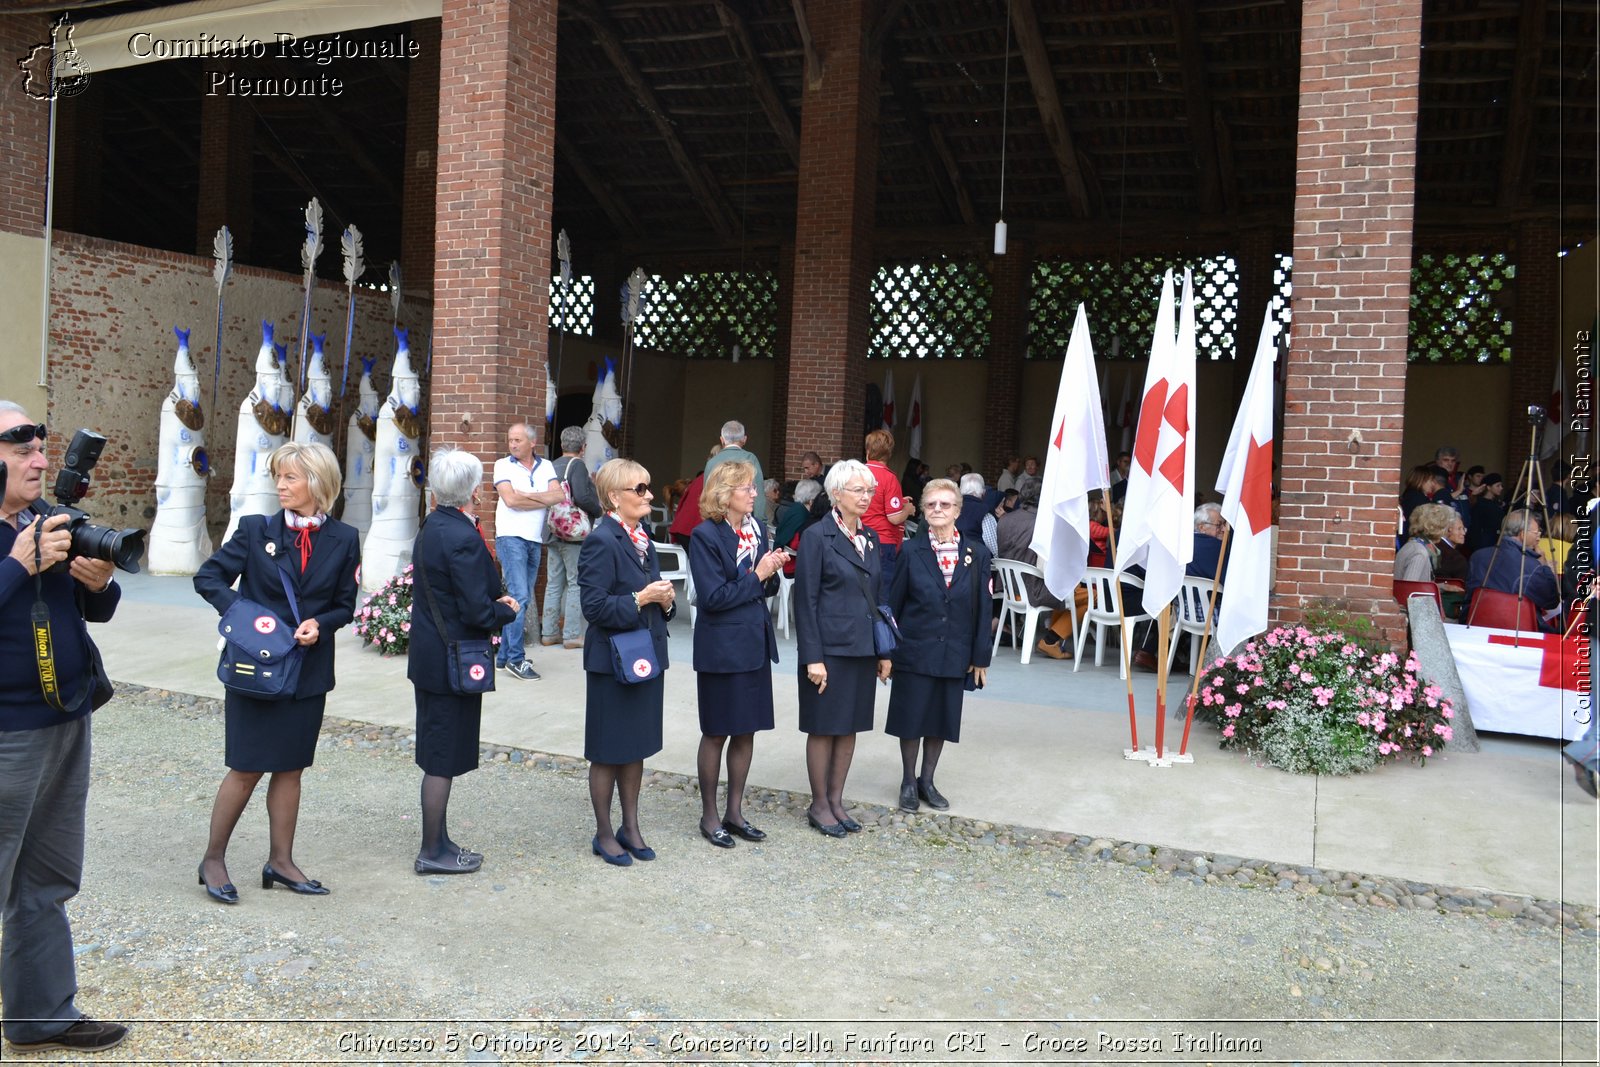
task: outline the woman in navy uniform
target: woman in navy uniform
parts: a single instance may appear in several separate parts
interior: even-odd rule
[[[519,606],[511,596],[502,595],[499,571],[472,516],[463,510],[474,505],[485,474],[479,457],[450,447],[434,451],[428,467],[428,487],[434,498],[435,509],[427,516],[413,546],[412,612],[407,675],[414,685],[416,713],[416,762],[423,772],[421,791],[422,841],[413,869],[418,875],[471,873],[481,868],[482,854],[458,846],[447,834],[446,815],[454,778],[478,767],[482,695],[453,693],[447,681],[446,647],[449,640],[485,639],[516,617]],[[446,632],[440,634],[422,586],[426,579]]]
[[[807,813],[809,823],[825,836],[840,838],[862,827],[845,812],[843,792],[859,732],[872,729],[874,706],[873,681],[888,679],[892,661],[877,656],[874,633],[881,568],[876,536],[860,520],[874,494],[875,482],[867,466],[856,460],[841,460],[829,470],[824,485],[833,506],[830,514],[809,526],[801,536],[795,575],[794,603],[799,664],[799,726],[807,734],[806,761],[813,799]]]
[[[584,756],[590,761],[589,784],[596,825],[591,851],[617,867],[654,859],[656,853],[645,844],[637,817],[644,759],[662,749],[664,673],[668,666],[667,623],[674,614],[674,586],[660,577],[659,563],[646,526],[653,497],[646,468],[630,459],[615,458],[602,465],[592,479],[606,514],[583,543],[579,558],[578,577],[583,614],[589,625],[583,650],[587,684]],[[617,680],[613,667],[612,634],[648,628],[660,671],[649,681],[626,685]],[[622,828],[613,831],[611,816],[613,794],[621,800]]]
[[[283,509],[273,515],[243,517],[232,538],[200,567],[193,580],[196,591],[222,614],[241,596],[266,607],[276,624],[291,628],[304,658],[293,698],[268,702],[228,691],[225,700],[225,762],[229,770],[218,790],[211,815],[210,836],[198,879],[212,898],[231,905],[239,901],[226,869],[225,855],[229,839],[262,774],[271,774],[266,803],[269,825],[269,857],[262,871],[263,889],[278,882],[301,894],[326,894],[329,889],[304,874],[292,857],[303,769],[312,764],[327,693],[334,687],[334,632],[352,621],[355,612],[360,548],[358,530],[327,515],[342,486],[338,460],[324,444],[288,442],[267,457]],[[285,590],[285,582],[293,589],[298,608],[298,623]]]
[[[734,848],[736,836],[752,842],[764,840],[767,834],[751,825],[742,814],[742,799],[752,759],[754,733],[775,727],[770,665],[779,659],[767,598],[777,592],[777,575],[789,557],[784,550],[767,551],[767,530],[752,512],[757,499],[753,464],[731,460],[714,468],[706,479],[698,507],[703,520],[691,533],[688,558],[699,604],[694,633],[694,661],[702,736],[697,757],[702,807],[701,834],[719,848]],[[723,816],[717,814],[717,787],[724,745],[727,749],[728,792]]]
[[[992,556],[979,539],[962,535],[954,525],[963,503],[957,484],[947,479],[935,479],[924,488],[921,504],[928,531],[906,542],[890,589],[889,604],[900,627],[900,641],[893,655],[894,678],[885,730],[900,740],[903,774],[899,799],[900,809],[916,811],[920,799],[939,811],[950,806],[934,785],[934,775],[945,741],[959,742],[965,678],[971,673],[974,686],[982,686],[991,657],[989,576]],[[922,751],[921,775],[916,774],[919,744]]]

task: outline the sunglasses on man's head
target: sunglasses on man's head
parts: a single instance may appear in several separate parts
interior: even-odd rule
[[[20,424],[0,433],[0,442],[15,444],[24,444],[34,440],[44,441],[47,435],[47,428],[44,423],[36,424]]]

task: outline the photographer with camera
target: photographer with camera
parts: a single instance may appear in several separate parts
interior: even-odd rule
[[[0,1026],[13,1051],[64,1049],[86,1053],[111,1049],[127,1035],[126,1025],[88,1020],[75,1007],[76,984],[73,943],[65,905],[81,888],[91,745],[90,713],[110,696],[84,622],[108,622],[120,599],[112,561],[73,553],[73,514],[43,514],[46,426],[34,423],[20,405],[0,399],[0,460],[4,460],[4,491],[0,506],[0,673],[0,895],[4,901],[3,952],[0,956],[0,995],[4,1011]],[[38,601],[48,609],[48,644],[40,647],[30,618]]]

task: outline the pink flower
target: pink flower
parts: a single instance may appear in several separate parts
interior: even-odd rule
[[[410,622],[405,622],[401,624],[401,633],[409,633],[411,626]]]
[[[1249,685],[1240,682],[1235,688],[1236,693],[1240,695],[1245,695],[1249,690]]]
[[[1431,746],[1425,745],[1422,748],[1422,755],[1426,757],[1433,755],[1433,750]]]
[[[1233,724],[1229,724],[1224,727],[1222,733],[1224,737],[1230,737],[1234,736],[1235,728]]]

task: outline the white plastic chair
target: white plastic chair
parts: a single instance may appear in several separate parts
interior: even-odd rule
[[[695,624],[697,613],[692,576],[688,564],[687,549],[680,545],[660,542],[653,542],[661,568],[661,579],[670,581],[684,583],[682,597],[689,607],[689,615],[691,626]]]
[[[1050,615],[1054,610],[1051,606],[1031,603],[1023,578],[1027,576],[1043,579],[1043,572],[1037,567],[1016,560],[995,559],[992,564],[1000,577],[1002,590],[1000,623],[996,630],[992,654],[996,652],[1009,618],[1014,636],[1020,633],[1021,647],[1021,664],[1028,664],[1035,645],[1035,635],[1040,617]]]
[[[1207,617],[1214,580],[1195,576],[1186,576],[1183,581],[1176,604],[1178,630],[1169,644],[1168,663],[1169,673],[1175,659],[1180,636],[1188,633],[1190,641],[1189,671],[1192,676],[1202,666],[1199,661],[1201,641],[1207,629]]]
[[[1138,622],[1152,619],[1151,615],[1142,613],[1124,618],[1118,615],[1116,595],[1113,586],[1115,575],[1111,569],[1090,567],[1086,570],[1084,579],[1089,595],[1086,613],[1078,632],[1075,648],[1074,672],[1082,661],[1090,627],[1094,628],[1096,645],[1095,666],[1102,666],[1106,642],[1106,631],[1113,627],[1119,628],[1122,645],[1118,653],[1119,673],[1121,678],[1127,678],[1127,661],[1130,653],[1133,627]],[[1125,574],[1120,579],[1125,587],[1143,589],[1143,580],[1135,575]]]
[[[775,628],[781,634],[788,638],[792,627],[793,612],[792,603],[793,578],[779,571],[779,592],[772,597],[770,606],[774,617]]]

